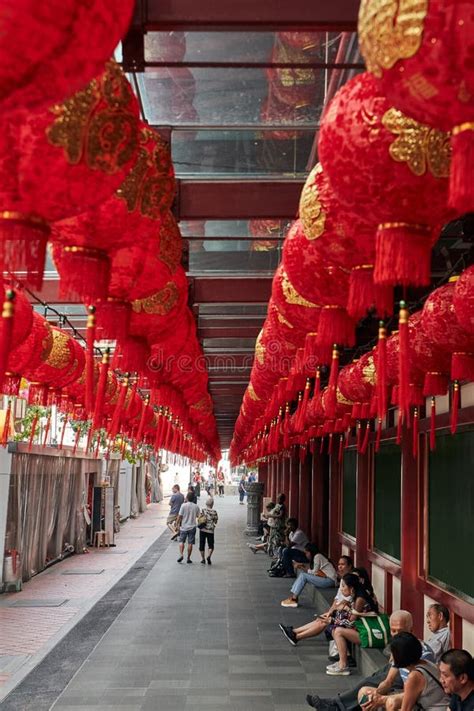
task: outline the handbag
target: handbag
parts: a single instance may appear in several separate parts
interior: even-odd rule
[[[199,516],[197,518],[197,525],[200,529],[204,528],[207,522],[207,517],[205,513],[203,512],[201,512]]]
[[[361,647],[366,648],[385,648],[391,639],[389,620],[388,614],[379,614],[377,615],[365,615],[356,620],[354,624],[357,631],[358,631],[361,642]]]

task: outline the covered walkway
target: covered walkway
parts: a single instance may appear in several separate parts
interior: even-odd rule
[[[278,604],[287,592],[290,580],[267,578],[268,559],[264,554],[253,555],[248,549],[245,535],[246,507],[238,505],[236,496],[215,500],[220,519],[216,538],[216,552],[212,567],[199,565],[199,552],[194,552],[194,565],[177,565],[177,544],[169,543],[168,534],[164,532],[131,569],[3,703],[3,711],[23,709],[113,709],[170,711],[176,709],[251,709],[255,711],[295,711],[306,709],[305,696],[309,691],[331,696],[335,691],[351,686],[358,677],[332,678],[324,674],[328,644],[324,641],[311,641],[294,648],[286,642],[278,628],[278,621],[293,624],[306,622],[314,612],[308,597],[302,597],[303,606],[296,610],[285,610]]]

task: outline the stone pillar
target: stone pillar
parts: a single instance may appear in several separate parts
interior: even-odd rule
[[[262,508],[262,500],[264,487],[263,483],[256,482],[246,485],[247,497],[247,526],[245,531],[246,535],[257,536],[258,530]]]

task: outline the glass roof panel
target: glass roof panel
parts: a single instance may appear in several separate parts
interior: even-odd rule
[[[145,34],[145,63],[164,62],[195,62],[222,63],[226,62],[257,63],[276,61],[283,63],[326,61],[334,61],[339,44],[341,33],[329,32],[203,32],[199,31],[185,32],[152,32]]]
[[[308,157],[314,140],[315,130],[313,126],[297,130],[265,129],[251,130],[231,129],[188,131],[190,130],[173,130],[171,140],[173,160],[177,177],[254,178],[299,178],[306,174]]]

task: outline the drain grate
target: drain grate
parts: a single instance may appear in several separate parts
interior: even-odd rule
[[[18,599],[9,603],[5,606],[22,607],[59,607],[63,605],[68,602],[68,599],[50,599],[46,600],[36,599]]]
[[[99,549],[93,553],[95,554],[93,555],[98,555],[103,554],[107,555],[112,554],[118,554],[120,555],[128,553],[128,550],[119,550],[112,548],[102,548],[104,549]]]
[[[65,571],[60,574],[63,575],[98,575],[103,573],[105,569],[88,570],[78,569],[70,569],[72,570]]]

